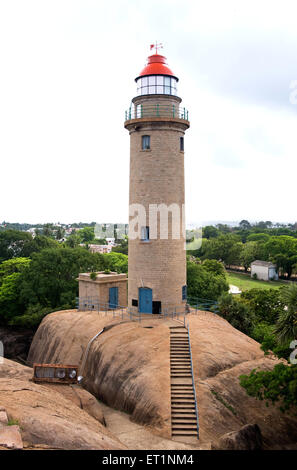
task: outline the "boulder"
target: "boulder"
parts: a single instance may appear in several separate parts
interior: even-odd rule
[[[22,438],[20,433],[20,429],[18,425],[13,425],[9,426],[5,425],[0,425],[0,446],[8,449],[17,450],[23,449],[23,445]]]
[[[260,429],[257,424],[250,424],[243,426],[240,430],[228,433],[220,437],[218,444],[218,448],[221,450],[247,450],[251,451],[256,450],[262,450],[262,437]]]
[[[3,365],[7,373],[7,377],[0,376],[0,402],[5,409],[9,419],[17,421],[21,429],[21,433],[25,448],[32,448],[101,450],[125,449],[126,447],[116,438],[96,419],[63,395],[62,390],[58,392],[53,388],[43,385],[33,383],[28,377],[28,370],[33,371],[29,369],[6,359]],[[12,428],[14,434],[16,430],[14,426],[5,426],[5,434]],[[17,372],[16,376],[8,373],[10,369],[16,368]],[[4,446],[2,438],[0,446]],[[20,372],[23,367],[23,374]]]
[[[6,411],[4,407],[0,406],[0,425],[3,424],[8,424],[8,420]]]
[[[98,401],[92,394],[85,390],[79,385],[70,385],[56,384],[44,383],[44,386],[51,390],[55,390],[57,392],[62,394],[66,398],[74,403],[79,407],[85,411],[91,416],[101,423],[102,425],[106,425],[104,417],[103,411]]]
[[[48,363],[55,363],[82,364],[84,356],[89,340],[105,327],[104,331],[91,345],[84,370],[79,373],[83,375],[83,387],[109,406],[129,413],[138,423],[152,426],[156,432],[167,438],[171,436],[170,380],[169,339],[169,326],[157,320],[151,319],[141,323],[126,321],[108,314],[101,315],[95,312],[60,311],[46,316],[42,322],[33,340],[28,357],[29,365],[35,362]]]
[[[109,406],[129,413],[132,419],[141,424],[149,425],[154,432],[167,438],[171,436],[170,379],[170,338],[169,327],[172,323],[149,317],[140,323],[115,318],[110,314],[98,314],[98,312],[79,312],[75,310],[56,312],[46,316],[35,335],[30,350],[28,359],[30,363],[37,362],[45,362],[81,364],[89,340],[104,327],[108,327],[91,345],[83,374],[83,387]],[[254,369],[271,370],[279,361],[275,356],[265,356],[258,343],[233,327],[225,320],[219,316],[210,312],[192,312],[186,317],[189,324],[200,427],[200,442],[218,442],[221,436],[231,432],[238,432],[242,427],[251,423],[257,423],[262,433],[264,449],[297,447],[297,416],[281,413],[277,405],[267,407],[265,403],[247,395],[245,390],[240,386],[239,375],[248,374]]]

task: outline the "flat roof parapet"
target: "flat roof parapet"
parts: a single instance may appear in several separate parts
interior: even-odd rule
[[[126,273],[122,273],[112,272],[108,273],[103,271],[99,272],[96,272],[96,279],[91,279],[90,275],[92,274],[90,273],[80,273],[78,279],[80,281],[92,282],[99,283],[117,282],[122,281],[127,281],[127,275]]]

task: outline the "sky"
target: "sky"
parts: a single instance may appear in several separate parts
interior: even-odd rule
[[[150,52],[149,45],[157,40],[165,46],[160,52],[167,57],[168,65],[179,78],[178,94],[189,111],[191,126],[185,137],[186,221],[197,224],[209,221],[268,220],[282,222],[296,222],[297,57],[297,3],[293,0],[271,1],[195,0],[115,0],[111,2],[95,0],[0,0],[0,221],[37,223],[56,222],[128,222],[129,158],[129,134],[124,128],[124,114],[136,92],[135,78],[145,65]]]

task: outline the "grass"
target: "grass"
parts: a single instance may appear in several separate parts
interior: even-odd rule
[[[215,391],[212,389],[211,388],[211,393],[215,396],[217,400],[221,403],[236,416],[237,413],[236,412],[232,406],[225,402],[223,398]]]
[[[276,289],[283,285],[287,283],[281,280],[275,281],[265,281],[252,279],[249,275],[238,273],[233,273],[227,272],[227,282],[238,287],[242,291],[255,288],[260,289]]]
[[[7,424],[8,426],[19,425],[19,421],[16,419],[9,419]]]

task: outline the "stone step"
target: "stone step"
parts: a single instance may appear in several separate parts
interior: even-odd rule
[[[172,431],[172,436],[193,436],[197,437],[198,435],[197,436],[197,431],[195,432],[191,430],[187,431],[187,430],[182,431],[180,430],[174,430],[176,431]]]
[[[173,364],[187,364],[187,365],[191,364],[191,363],[190,359],[184,359],[180,358],[182,359],[177,358],[177,359],[172,358],[170,362]]]
[[[171,352],[170,357],[172,359],[185,359],[190,360],[190,354],[187,352]]]
[[[190,417],[186,417],[184,416],[179,418],[173,417],[171,419],[172,425],[176,424],[177,425],[184,425],[182,424],[192,425],[196,426],[197,422],[196,421],[196,417],[194,416]]]
[[[197,427],[195,423],[193,424],[189,423],[185,423],[175,424],[172,423],[172,429],[173,431],[180,430],[190,430],[197,431]]]
[[[172,405],[190,405],[195,406],[195,401],[194,399],[184,398],[174,398],[171,402]]]
[[[175,412],[173,413],[171,418],[172,420],[177,419],[195,419],[196,421],[196,413],[194,412]]]
[[[172,405],[172,414],[174,413],[183,414],[187,415],[196,413],[195,406],[191,405],[186,405],[180,404],[182,405]]]
[[[198,435],[196,430],[196,432],[193,430],[176,430],[172,431],[172,438],[178,438],[179,441],[181,437],[187,437],[187,439],[192,438],[198,439]],[[185,442],[187,442],[186,440]]]
[[[187,367],[191,367],[191,363],[182,361],[178,362],[180,361],[172,362],[171,360],[171,365],[174,366],[182,367],[183,366]]]
[[[191,369],[191,364],[186,364],[174,363],[176,364],[171,364],[171,368],[185,369],[186,370]]]
[[[174,378],[191,378],[192,376],[192,374],[191,373],[187,373],[177,372],[173,371],[175,372],[171,372],[171,377]]]
[[[175,383],[171,384],[171,387],[175,387],[176,388],[181,387],[192,388],[192,383]]]
[[[191,371],[191,367],[190,365],[188,366],[183,366],[185,365],[180,366],[176,365],[172,365],[171,368],[172,373],[174,371],[182,371],[186,372]]]

